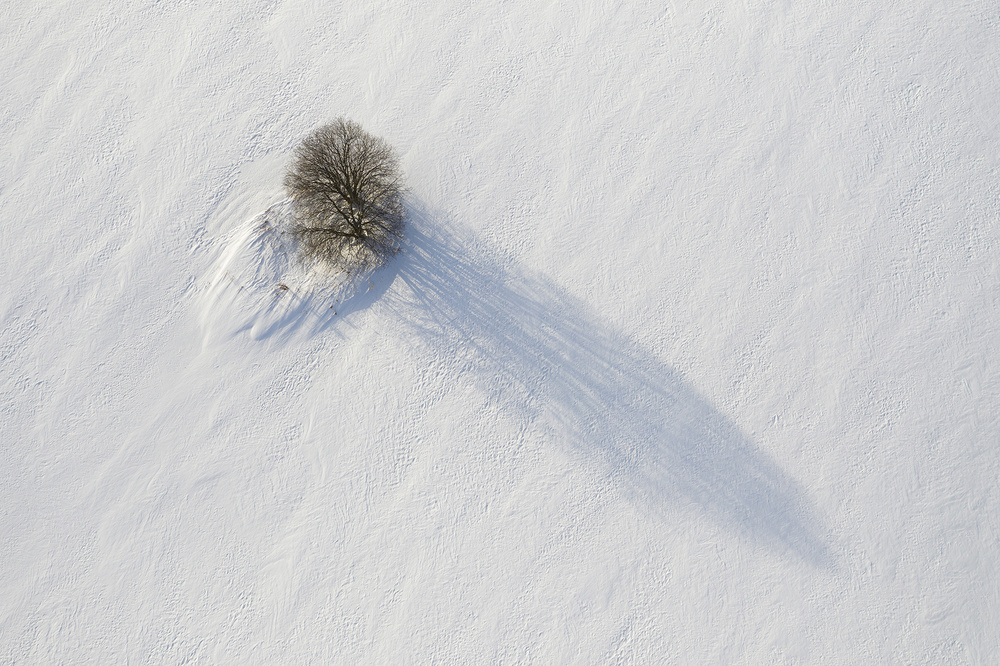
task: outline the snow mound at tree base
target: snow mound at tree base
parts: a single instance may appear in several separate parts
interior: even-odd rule
[[[289,337],[297,333],[314,334],[331,326],[339,319],[368,306],[392,281],[388,267],[362,272],[352,272],[336,269],[320,262],[306,263],[300,260],[297,241],[290,232],[293,216],[291,202],[286,199],[240,225],[222,240],[217,258],[212,264],[201,299],[200,321],[206,345],[247,332],[254,340],[274,336]]]

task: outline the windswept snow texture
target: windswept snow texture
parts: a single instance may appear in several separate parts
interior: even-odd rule
[[[1000,652],[1000,17],[995,1],[782,2],[778,1],[345,3],[293,0],[202,3],[138,2],[8,2],[0,12],[0,129],[6,156],[0,164],[0,396],[0,664],[198,663],[993,664]],[[387,267],[348,285],[307,272],[274,222],[288,207],[279,183],[297,142],[315,127],[343,114],[398,148],[409,187],[406,250]]]

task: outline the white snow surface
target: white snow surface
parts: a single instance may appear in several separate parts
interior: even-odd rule
[[[1000,20],[995,0],[556,2],[332,2],[281,0],[210,3],[136,2],[8,2],[0,12],[0,130],[6,155],[0,166],[0,454],[0,664],[196,663],[997,664],[1000,657]],[[304,272],[282,235],[260,223],[287,210],[280,181],[296,144],[313,128],[343,114],[397,147],[409,186],[406,250],[387,267],[351,285]]]

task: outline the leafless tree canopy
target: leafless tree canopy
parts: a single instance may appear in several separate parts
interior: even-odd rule
[[[351,272],[360,272],[380,266],[400,250],[404,221],[401,175],[397,157],[392,149],[383,139],[368,134],[357,123],[340,118],[317,129],[301,143],[283,183],[293,203],[296,221],[291,230],[297,239],[304,259],[324,261],[332,266]]]

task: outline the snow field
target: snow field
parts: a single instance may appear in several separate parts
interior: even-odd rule
[[[288,0],[219,7],[190,3],[28,4],[3,9],[0,130],[9,154],[1,167],[0,442],[0,661],[15,663],[992,663],[999,649],[998,328],[998,23],[991,3],[882,2],[454,3],[346,5]],[[342,113],[398,147],[411,190],[408,251],[330,314],[329,295],[253,231],[260,216],[282,202],[281,173],[296,142],[314,126]]]

